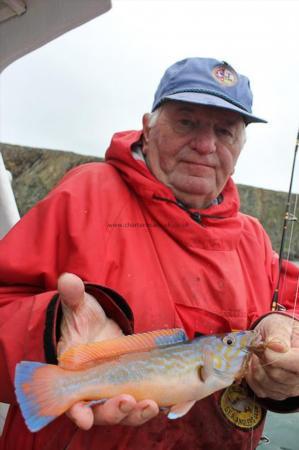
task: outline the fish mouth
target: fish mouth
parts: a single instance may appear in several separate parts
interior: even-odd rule
[[[257,355],[258,356],[262,354],[265,350],[267,347],[267,345],[265,341],[263,340],[261,335],[260,332],[253,330],[254,331],[254,335],[252,341],[247,347],[247,349],[248,353],[252,353]]]
[[[244,359],[243,363],[240,369],[235,376],[235,381],[236,383],[240,383],[247,373],[251,358],[253,354],[260,356],[262,355],[267,347],[267,345],[264,340],[263,340],[261,335],[260,332],[253,330],[253,336],[252,340],[243,350],[246,355]]]

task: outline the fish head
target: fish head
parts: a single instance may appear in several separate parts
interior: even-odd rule
[[[253,330],[251,331],[240,331],[208,337],[209,342],[204,353],[204,371],[206,376],[213,375],[224,379],[237,380],[241,379],[245,375],[251,354],[254,352],[254,349],[259,348],[261,344],[261,338],[258,332]]]

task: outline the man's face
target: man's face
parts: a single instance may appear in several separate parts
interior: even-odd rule
[[[155,124],[149,128],[150,115],[146,114],[143,119],[143,129],[144,135],[143,152],[150,170],[157,179],[169,187],[173,192],[176,198],[190,207],[197,208],[206,208],[219,195],[229,177],[234,171],[235,165],[245,140],[244,123],[240,115],[234,112],[213,107],[205,107],[189,103],[172,101],[164,104]]]

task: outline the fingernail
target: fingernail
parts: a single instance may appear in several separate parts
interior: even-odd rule
[[[277,338],[269,338],[267,342],[267,347],[270,349],[274,351],[282,352],[286,352],[289,350],[289,346],[283,341]]]
[[[133,409],[132,405],[129,402],[124,401],[120,402],[120,403],[119,407],[122,413],[128,413]]]
[[[150,407],[147,407],[143,409],[141,413],[142,420],[143,419],[149,419],[147,418],[151,417],[152,413]]]
[[[105,404],[104,403],[108,400],[106,399],[99,399],[101,400],[97,400],[86,402],[84,405],[84,406],[91,407],[95,405]]]

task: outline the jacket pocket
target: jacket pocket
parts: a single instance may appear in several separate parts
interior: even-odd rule
[[[219,312],[219,313],[206,310],[199,307],[189,306],[179,303],[175,303],[176,318],[177,324],[184,328],[188,336],[192,339],[196,333],[207,335],[213,334],[226,333],[238,329],[246,329],[247,319],[245,314],[230,312]]]

